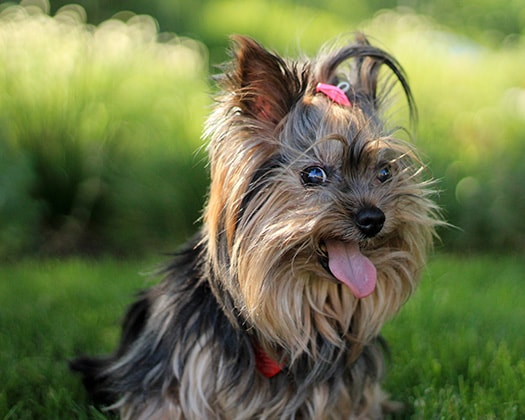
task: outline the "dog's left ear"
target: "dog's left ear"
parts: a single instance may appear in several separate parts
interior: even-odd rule
[[[228,89],[234,94],[238,105],[242,112],[260,121],[275,125],[288,113],[290,109],[304,91],[302,84],[295,65],[287,63],[280,57],[268,51],[251,38],[237,35],[231,37],[234,44],[233,52],[234,56],[231,72],[227,76],[229,83]]]

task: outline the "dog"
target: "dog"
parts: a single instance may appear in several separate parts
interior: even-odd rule
[[[80,357],[71,363],[71,369],[82,373],[84,384],[95,401],[130,419],[306,419],[379,418],[398,407],[379,386],[384,374],[385,343],[380,334],[381,326],[398,311],[416,288],[438,225],[439,210],[434,201],[435,187],[410,141],[398,139],[399,126],[390,127],[388,115],[395,85],[406,98],[407,109],[414,118],[417,112],[404,70],[393,56],[369,43],[365,36],[358,33],[353,41],[323,49],[314,59],[286,60],[246,36],[232,36],[231,60],[217,79],[220,90],[203,133],[208,142],[211,184],[200,230],[174,257],[163,270],[163,281],[140,294],[124,316],[121,342],[114,354],[103,358]]]

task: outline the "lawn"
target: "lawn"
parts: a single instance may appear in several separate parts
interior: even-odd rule
[[[525,316],[525,290],[522,286],[525,273],[525,261],[511,257],[464,257],[438,256],[433,259],[420,288],[398,316],[386,326],[384,333],[391,346],[392,354],[385,386],[396,400],[404,401],[408,407],[406,417],[421,419],[497,418],[516,419],[525,417],[525,338],[523,331]],[[134,292],[149,283],[150,277],[140,274],[152,269],[159,258],[131,262],[109,259],[93,261],[84,259],[32,261],[0,266],[0,419],[53,418],[105,418],[102,414],[88,404],[78,379],[68,371],[67,360],[80,352],[98,353],[110,350],[118,338],[118,320]]]

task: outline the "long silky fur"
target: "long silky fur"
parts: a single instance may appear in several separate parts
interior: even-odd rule
[[[129,418],[240,418],[380,418],[391,406],[379,386],[384,370],[380,330],[385,321],[398,311],[416,287],[438,220],[438,211],[432,200],[432,183],[423,179],[424,170],[412,146],[399,140],[383,120],[387,97],[393,86],[392,78],[381,88],[380,69],[387,68],[406,94],[411,115],[416,113],[406,76],[396,60],[359,35],[356,43],[324,51],[314,60],[286,61],[247,38],[235,36],[232,62],[218,81],[222,91],[206,127],[212,179],[202,230],[173,259],[162,282],[141,294],[126,316],[121,343],[114,355],[101,359],[80,358],[71,367],[84,373],[84,383],[95,399]],[[356,299],[346,286],[337,282],[320,262],[323,241],[334,238],[359,242],[362,252],[375,264],[378,277],[375,291],[367,298]],[[367,202],[382,208],[386,216],[385,226],[375,238],[364,238],[352,223],[352,212]],[[338,106],[314,90],[318,82],[337,84],[339,80],[349,81],[351,108]],[[332,182],[319,188],[307,188],[300,182],[299,171],[317,163],[332,168]],[[270,379],[256,371],[255,344],[284,366],[283,371]],[[394,175],[382,186],[376,180],[377,165],[387,162]]]

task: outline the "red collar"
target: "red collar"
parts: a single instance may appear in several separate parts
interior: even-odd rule
[[[259,372],[265,376],[270,378],[276,375],[282,371],[283,366],[279,364],[275,361],[263,350],[261,346],[254,344],[255,358],[256,367]]]

